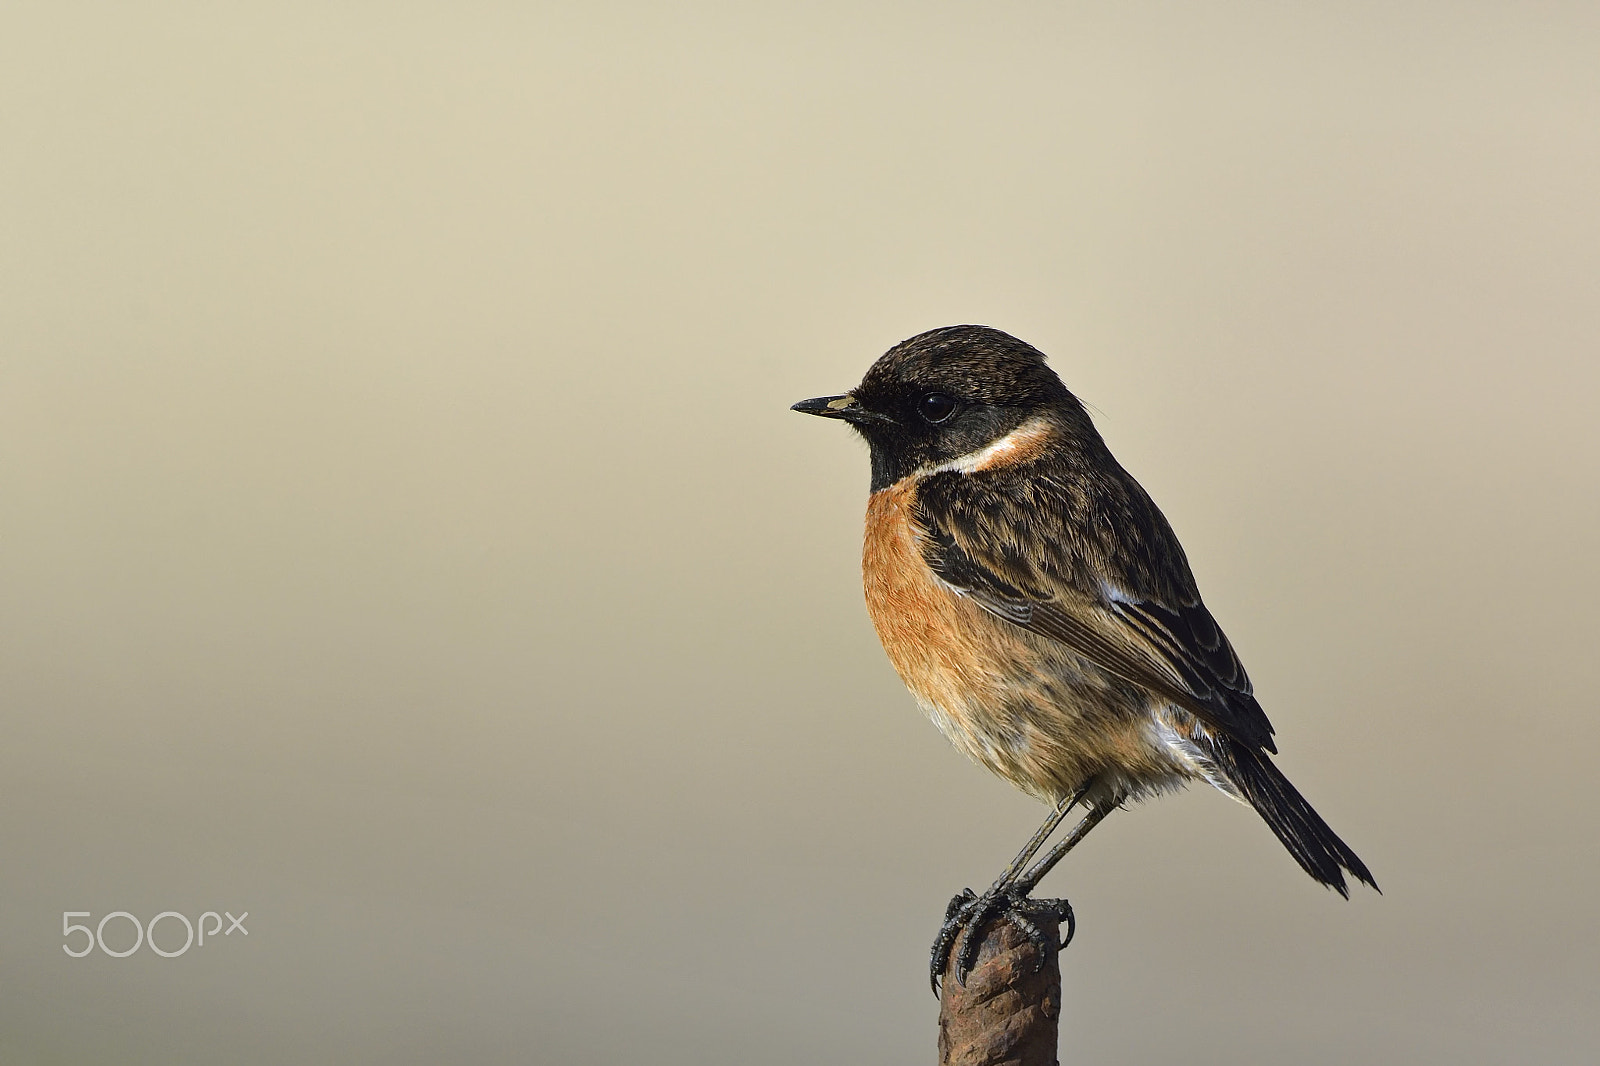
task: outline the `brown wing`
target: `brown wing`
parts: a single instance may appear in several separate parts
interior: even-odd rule
[[[1275,752],[1270,722],[1254,696],[1242,663],[1200,599],[1188,564],[1168,524],[1142,489],[1113,461],[1111,473],[1090,478],[1010,477],[984,477],[981,486],[961,474],[940,474],[918,485],[918,519],[928,532],[923,548],[924,559],[941,579],[998,618],[1066,645],[1108,671],[1177,704],[1247,747]]]

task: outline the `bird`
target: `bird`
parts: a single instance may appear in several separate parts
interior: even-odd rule
[[[919,705],[957,750],[1052,808],[1049,816],[984,894],[966,890],[952,898],[930,955],[930,978],[936,996],[954,951],[956,979],[965,984],[987,924],[1005,917],[1040,947],[1039,962],[1070,941],[1076,922],[1068,901],[1031,898],[1037,883],[1113,809],[1199,781],[1254,809],[1308,875],[1348,899],[1347,875],[1377,890],[1372,874],[1273,763],[1275,733],[1238,656],[1204,603],[1174,530],[1143,488],[1114,458],[1084,407],[1032,345],[990,326],[958,325],[922,332],[887,350],[849,393],[800,401],[791,410],[846,422],[867,441],[871,474],[861,567],[867,609],[887,656]],[[1037,923],[1048,914],[1067,927],[1062,944],[1045,945]],[[1084,811],[1074,828],[1034,862],[1045,843],[1074,808]]]

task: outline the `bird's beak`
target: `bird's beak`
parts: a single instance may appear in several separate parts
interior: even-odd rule
[[[847,395],[822,397],[804,400],[793,405],[791,409],[795,411],[830,418],[838,418],[858,424],[879,422],[884,423],[893,423],[894,419],[862,407],[852,395]]]

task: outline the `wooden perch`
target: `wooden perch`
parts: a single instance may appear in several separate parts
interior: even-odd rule
[[[1038,967],[1039,952],[1013,924],[1001,917],[987,926],[976,964],[963,987],[954,976],[956,952],[951,952],[951,959],[943,979],[938,1044],[940,1066],[1057,1066],[1058,1025],[1061,1003],[1059,951],[1050,949],[1042,967]],[[1046,919],[1034,921],[1051,945],[1059,942],[1058,923]]]

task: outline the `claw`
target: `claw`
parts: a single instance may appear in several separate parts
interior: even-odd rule
[[[1058,914],[1058,923],[1065,923],[1067,932],[1060,942],[1058,950],[1066,948],[1071,942],[1075,934],[1076,925],[1074,912],[1069,901],[1063,899],[1054,901],[1061,905]]]
[[[1024,914],[1014,909],[1005,911],[1005,916],[1029,941],[1038,950],[1040,957],[1036,970],[1042,967],[1044,961],[1048,956],[1047,949],[1049,945],[1042,933]]]
[[[969,886],[961,893],[953,897],[947,906],[944,920],[947,924],[967,902],[978,898]]]
[[[940,996],[940,981],[948,962],[950,951],[965,923],[967,909],[978,901],[979,897],[969,888],[965,888],[963,892],[953,897],[947,906],[945,918],[931,952],[930,965],[930,984],[936,997]]]
[[[930,959],[930,983],[936,996],[940,995],[940,981],[949,963],[952,947],[956,955],[955,977],[964,987],[966,978],[975,967],[985,928],[995,918],[1003,915],[1024,935],[1037,951],[1036,971],[1043,967],[1052,950],[1058,951],[1070,942],[1075,933],[1075,918],[1070,903],[1063,899],[1036,900],[1017,893],[1013,887],[992,888],[982,896],[977,896],[969,888],[951,899]],[[1048,916],[1067,926],[1066,935],[1059,945],[1051,944],[1034,922]]]
[[[957,981],[964,987],[966,978],[976,964],[978,953],[982,943],[982,931],[999,910],[996,904],[1006,897],[992,893],[987,893],[972,904],[967,912],[957,951],[956,974]]]

